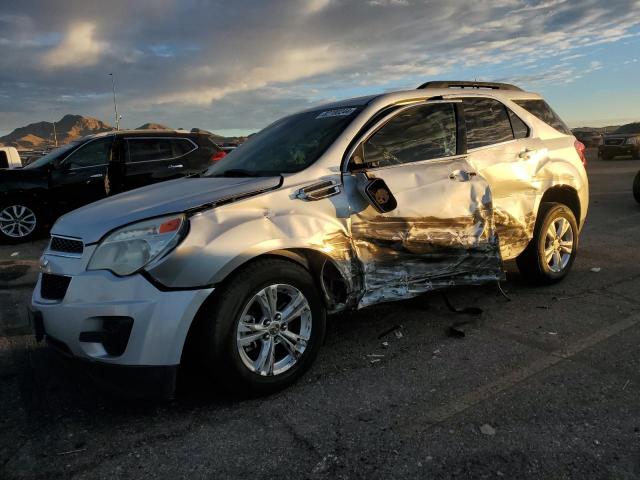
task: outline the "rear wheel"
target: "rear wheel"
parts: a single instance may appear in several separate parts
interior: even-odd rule
[[[0,240],[6,243],[16,243],[31,240],[38,232],[41,226],[41,217],[38,210],[30,201],[21,199],[11,199],[0,202]]]
[[[282,389],[297,380],[310,366],[316,357],[325,333],[325,309],[310,273],[302,267],[290,261],[277,259],[266,259],[253,262],[236,273],[217,293],[201,312],[202,337],[201,360],[214,379],[230,390],[254,394],[265,394]]]
[[[633,184],[633,194],[635,199],[639,204],[640,202],[640,170],[636,175]]]
[[[533,237],[526,249],[516,260],[520,273],[529,281],[539,284],[551,284],[559,281],[566,276],[570,269],[576,256],[578,244],[578,228],[574,214],[567,206],[557,203],[543,203],[540,207]]]

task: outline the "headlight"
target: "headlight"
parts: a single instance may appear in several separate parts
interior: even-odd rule
[[[131,275],[155,260],[161,258],[178,245],[186,233],[188,222],[183,214],[163,217],[132,224],[114,231],[107,236],[100,242],[89,263],[88,270],[109,270],[118,275]]]

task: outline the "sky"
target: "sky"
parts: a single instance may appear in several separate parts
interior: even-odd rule
[[[281,116],[328,101],[388,91],[414,88],[425,81],[438,79],[507,81],[540,93],[571,126],[603,126],[640,120],[640,0],[358,0],[135,0],[64,0],[0,0],[0,135],[32,122],[56,120],[69,113],[93,116],[114,125],[111,73],[115,73],[121,127],[132,128],[151,121],[177,128],[199,127],[226,135],[244,134],[259,130]]]

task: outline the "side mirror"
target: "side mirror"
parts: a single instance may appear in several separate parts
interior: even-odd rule
[[[364,173],[358,174],[357,183],[357,187],[362,196],[368,201],[368,203],[380,213],[387,213],[395,210],[397,206],[397,201],[383,179],[377,178],[369,179]]]

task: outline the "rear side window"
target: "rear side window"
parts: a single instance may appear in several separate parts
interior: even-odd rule
[[[472,149],[509,141],[514,139],[514,135],[506,107],[501,103],[496,100],[487,98],[465,98],[463,101],[465,116],[465,121],[467,137],[467,148]]]
[[[192,142],[187,139],[181,138],[131,138],[127,140],[129,155],[129,162],[135,162],[166,160],[182,156],[191,151],[195,148]]]
[[[514,100],[515,103],[550,126],[554,128],[560,132],[568,135],[572,134],[569,128],[544,100],[538,99],[534,99],[532,100]]]
[[[7,153],[4,151],[0,150],[0,168],[9,168],[9,165]]]
[[[509,109],[507,109],[513,132],[515,138],[517,139],[526,138],[529,134],[529,129],[527,125],[513,112]]]
[[[451,156],[456,155],[456,119],[453,104],[438,104],[413,108],[402,113],[393,118],[372,136],[364,145],[364,161],[373,166],[381,167]]]

